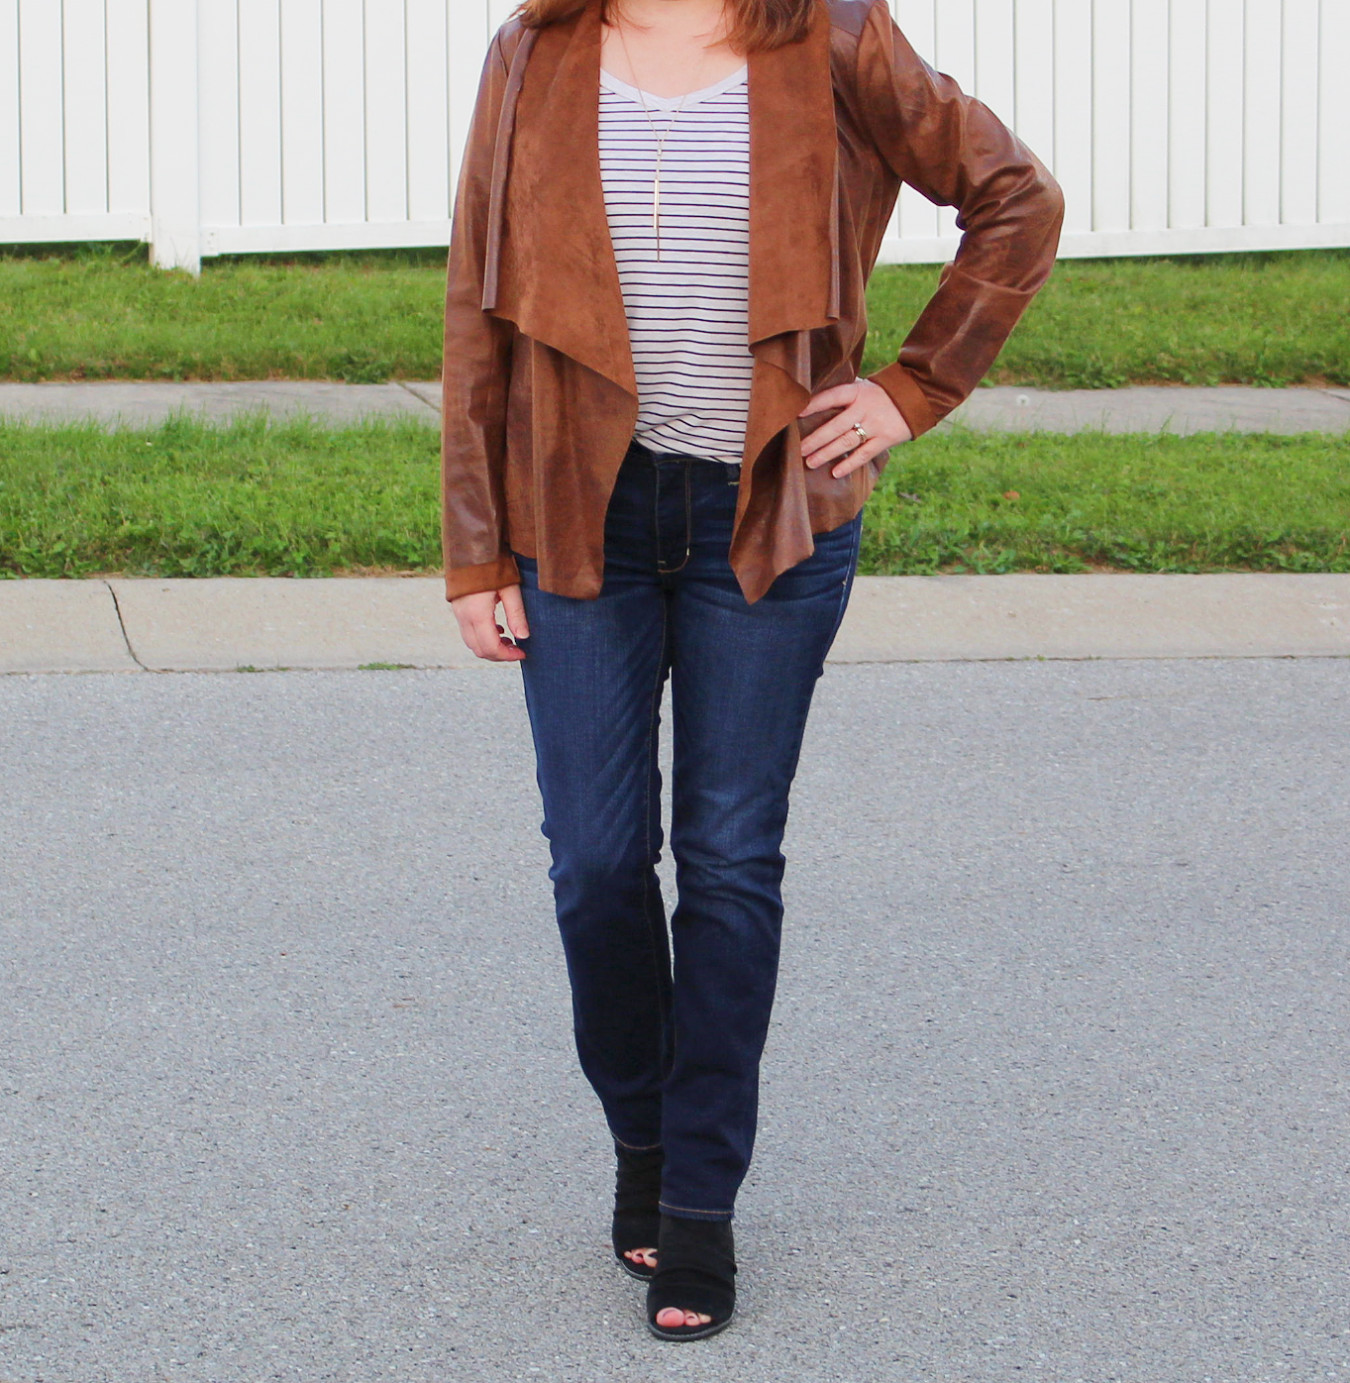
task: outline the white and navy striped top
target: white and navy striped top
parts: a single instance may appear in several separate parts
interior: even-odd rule
[[[600,161],[608,219],[627,315],[639,397],[636,438],[652,450],[740,463],[744,445],[753,362],[748,343],[749,233],[749,122],[746,66],[721,81],[684,97],[663,98],[639,91],[602,69],[599,120]],[[662,164],[659,262],[652,222],[653,185],[658,139],[669,128]]]

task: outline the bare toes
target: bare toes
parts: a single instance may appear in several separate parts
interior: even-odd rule
[[[668,1307],[658,1311],[655,1323],[664,1328],[689,1327],[709,1324],[712,1317],[689,1311],[685,1311],[678,1308]]]

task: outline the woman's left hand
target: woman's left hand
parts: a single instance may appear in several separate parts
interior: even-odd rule
[[[829,388],[811,398],[799,417],[836,407],[843,408],[837,416],[822,424],[802,440],[802,454],[806,465],[814,469],[837,460],[830,473],[836,478],[843,478],[891,446],[912,439],[912,432],[889,395],[880,385],[863,378],[850,383]],[[855,422],[869,435],[867,441],[860,442]]]

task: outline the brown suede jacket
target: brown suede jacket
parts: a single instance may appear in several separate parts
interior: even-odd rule
[[[887,452],[841,479],[803,464],[800,440],[829,415],[797,416],[814,393],[856,379],[867,337],[865,289],[902,182],[957,211],[963,240],[893,363],[869,377],[887,391],[917,438],[974,390],[1053,266],[1063,215],[1062,190],[1041,162],[992,112],[915,54],[882,0],[819,0],[805,40],[747,57],[751,138],[749,348],[756,357],[730,561],[747,600],[757,601],[779,573],[812,554],[813,536],[856,516],[876,483]],[[590,0],[574,17],[534,31],[510,20],[498,31],[487,54],[457,190],[448,268],[444,347],[442,478],[446,598],[499,588],[519,580],[512,550],[537,559],[541,588],[578,599],[597,596],[603,578],[603,525],[608,499],[636,423],[638,403],[625,309],[604,206],[598,151],[600,0]]]

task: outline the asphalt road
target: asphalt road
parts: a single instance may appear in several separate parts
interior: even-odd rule
[[[0,679],[0,1378],[6,1383],[314,1383],[679,1380],[979,1383],[1255,1383],[1349,1379],[1350,1069],[1350,684],[1343,659],[836,665],[822,680],[789,827],[789,919],[756,1162],[739,1204],[742,1318],[717,1340],[679,1347],[650,1340],[640,1323],[641,1293],[607,1258],[609,1159],[597,1106],[573,1066],[561,955],[552,928],[526,729],[514,670],[16,677]]]

